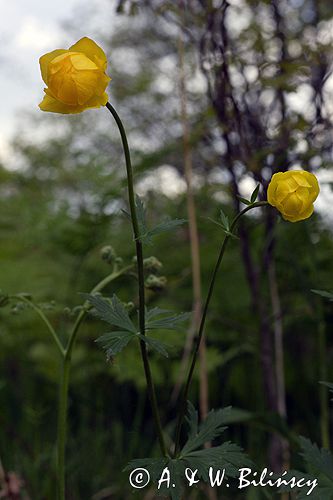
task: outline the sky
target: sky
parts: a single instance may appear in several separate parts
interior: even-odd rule
[[[82,9],[82,0],[57,0],[53,1],[41,0],[0,0],[1,19],[0,24],[0,40],[1,44],[0,63],[1,72],[0,87],[1,102],[0,125],[0,159],[8,157],[10,152],[8,144],[19,122],[21,110],[31,110],[36,113],[40,112],[37,106],[42,99],[44,84],[40,78],[39,57],[43,54],[56,48],[65,48],[73,43],[69,36],[62,27],[63,23],[75,18],[75,13]],[[80,35],[80,26],[76,26],[76,31],[79,35],[78,39],[82,36],[94,36],[85,32]],[[91,0],[90,4],[98,4],[98,0]]]

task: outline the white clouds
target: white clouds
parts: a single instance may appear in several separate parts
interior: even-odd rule
[[[38,61],[41,55],[56,48],[64,47],[65,34],[60,26],[66,16],[68,20],[71,11],[79,0],[58,0],[54,2],[46,2],[42,0],[16,0],[12,1],[0,0],[1,17],[0,26],[2,51],[0,56],[2,76],[0,80],[0,94],[5,97],[2,102],[0,121],[0,160],[10,159],[10,152],[8,144],[17,126],[17,112],[21,109],[39,112],[37,106],[43,95],[43,83],[41,79]]]
[[[42,51],[52,46],[53,47],[61,40],[61,31],[53,24],[47,24],[37,17],[29,15],[22,20],[21,26],[16,36],[13,41],[14,48],[37,51]]]

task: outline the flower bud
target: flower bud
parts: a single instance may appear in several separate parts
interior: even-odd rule
[[[284,219],[291,222],[297,222],[309,218],[312,214],[314,209],[313,204],[317,197],[320,191],[317,179],[314,175],[306,171],[302,170],[300,171],[293,171],[281,172],[274,174],[268,187],[267,195],[267,199],[270,204],[278,209]]]
[[[102,259],[108,263],[108,264],[112,264],[116,258],[116,254],[112,246],[108,245],[106,246],[104,246],[101,250],[101,255]]]
[[[145,288],[150,289],[155,291],[159,291],[163,290],[166,286],[167,282],[167,280],[165,276],[156,276],[152,274],[151,274],[146,278],[145,283]]]
[[[152,273],[156,273],[157,272],[164,266],[162,264],[156,257],[152,256],[151,257],[145,258],[143,261],[143,263],[144,269]]]

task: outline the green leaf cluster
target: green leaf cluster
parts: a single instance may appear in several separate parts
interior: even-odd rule
[[[260,184],[258,184],[254,190],[251,195],[250,200],[247,199],[240,196],[238,196],[238,199],[244,204],[248,206],[249,206],[255,203],[257,199],[260,187]]]
[[[137,328],[129,316],[128,312],[118,297],[114,294],[111,299],[106,298],[96,294],[82,294],[93,308],[90,312],[96,317],[104,321],[117,329],[106,333],[96,340],[106,352],[108,358],[112,358],[126,347],[130,341],[136,338],[144,342],[150,348],[154,351],[168,358],[168,353],[165,344],[157,339],[140,333],[139,328]],[[175,314],[170,315],[170,311],[161,309],[156,307],[150,310],[146,310],[146,326],[145,330],[172,330],[176,329],[189,317],[189,313]]]
[[[300,437],[299,441],[301,448],[301,455],[304,459],[306,472],[303,472],[291,470],[284,478],[288,480],[294,477],[298,479],[304,478],[307,481],[312,481],[316,479],[318,483],[311,493],[310,498],[316,500],[332,500],[333,496],[333,454],[328,450],[323,448],[321,449],[315,444],[305,437]],[[307,488],[303,488],[297,491],[297,500],[303,500],[309,498],[307,494],[309,490]],[[290,491],[290,488],[287,487],[280,490],[282,491]]]
[[[140,197],[136,195],[136,205],[140,236],[140,239],[143,244],[151,245],[153,237],[164,232],[171,231],[176,228],[184,224],[187,221],[184,219],[167,219],[149,230],[146,220],[146,211],[143,203]]]
[[[176,458],[147,459],[132,460],[128,465],[125,470],[133,470],[139,467],[144,467],[149,471],[152,481],[157,482],[160,478],[165,467],[169,468],[172,487],[168,488],[162,483],[159,494],[168,494],[172,500],[180,500],[184,486],[185,470],[189,467],[193,472],[197,469],[196,479],[200,479],[206,483],[209,481],[209,470],[212,466],[215,472],[220,469],[225,469],[225,477],[236,477],[240,467],[253,466],[252,462],[250,461],[239,446],[230,442],[225,442],[218,446],[214,446],[210,448],[204,448],[205,442],[210,442],[221,436],[226,429],[226,421],[230,419],[231,407],[211,411],[203,422],[199,424],[198,412],[195,409],[192,403],[188,402],[186,421],[188,426],[188,433],[187,440]]]

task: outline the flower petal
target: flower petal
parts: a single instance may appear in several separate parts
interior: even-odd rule
[[[285,199],[282,205],[283,205],[283,213],[289,216],[294,216],[294,215],[298,216],[302,209],[302,204],[303,206],[302,200],[300,200],[296,193],[292,193]]]
[[[64,53],[68,52],[67,50],[63,49],[57,49],[44,55],[40,57],[39,62],[43,81],[47,84],[48,84],[48,66],[51,61],[55,58]]]
[[[276,206],[276,201],[275,196],[276,190],[278,186],[279,181],[283,178],[283,174],[284,173],[280,172],[273,175],[271,180],[268,186],[267,195],[267,199],[269,203],[273,206]]]
[[[81,52],[91,59],[97,66],[105,71],[107,64],[107,58],[104,52],[94,41],[87,37],[84,37],[77,42],[69,48],[70,51]]]
[[[319,184],[317,179],[315,175],[309,172],[305,171],[304,170],[304,175],[306,178],[306,179],[310,184],[312,188],[312,190],[310,190],[309,196],[311,200],[311,202],[314,202],[319,194],[320,190]]]
[[[312,203],[305,211],[297,215],[287,215],[282,213],[282,217],[286,220],[290,222],[296,222],[304,220],[310,217],[312,214],[314,210],[314,207]]]
[[[103,106],[105,106],[108,101],[108,95],[105,91],[104,94],[100,96],[97,95],[90,99],[85,105],[85,107],[90,108],[95,108]]]
[[[105,105],[108,100],[108,96],[106,92],[101,96],[94,96],[87,102],[83,105],[70,105],[63,103],[58,100],[47,94],[44,97],[42,101],[39,105],[39,108],[43,111],[65,114],[75,114],[80,113],[85,110],[91,108],[98,108]]]
[[[311,184],[308,182],[307,177],[308,176],[304,175],[308,173],[304,171],[293,171],[292,173],[292,177],[294,180],[300,187],[311,188]]]
[[[43,111],[58,113],[65,114],[74,114],[79,113],[85,109],[84,107],[80,106],[71,106],[61,102],[51,96],[46,94],[43,99],[39,105],[39,108]]]

